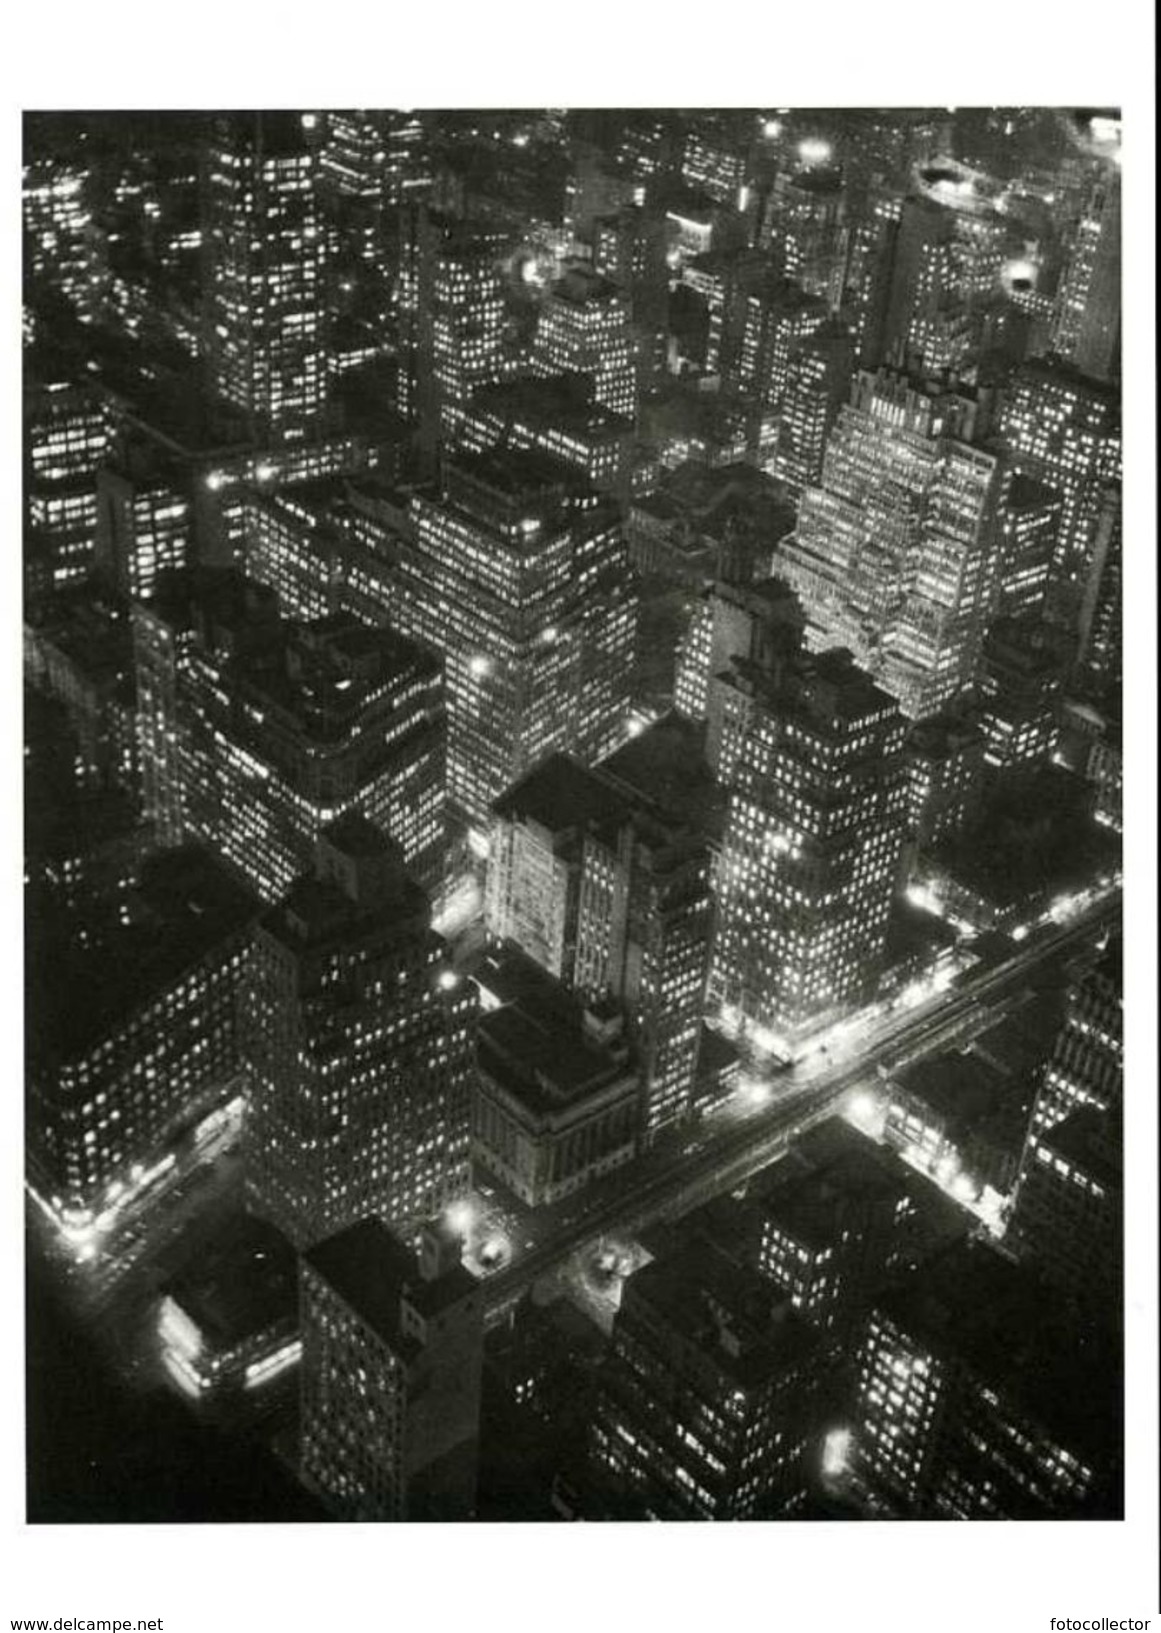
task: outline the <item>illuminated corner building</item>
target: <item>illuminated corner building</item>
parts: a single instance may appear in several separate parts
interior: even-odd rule
[[[126,597],[143,602],[152,599],[162,575],[179,571],[190,563],[193,540],[192,508],[180,475],[156,465],[152,469],[107,467],[97,477],[96,564]]]
[[[1009,1240],[1018,1245],[1019,1253],[1053,1286],[1083,1307],[1103,1306],[1107,1312],[1120,1314],[1123,1255],[1123,1130],[1120,1108],[1107,1112],[1092,1104],[1073,1111],[1051,1128],[1031,1132],[1026,1150],[1016,1209],[1011,1222]]]
[[[90,325],[102,315],[109,278],[106,247],[92,207],[93,178],[90,168],[74,159],[45,156],[24,165],[22,210],[23,214],[26,280],[31,284],[43,283],[57,290],[73,306],[80,321]]]
[[[1039,1130],[1050,1129],[1074,1112],[1092,1106],[1107,1113],[1119,1108],[1122,1102],[1124,1061],[1123,984],[1123,944],[1119,936],[1112,938],[1101,958],[1088,969],[1075,970],[1067,990],[1064,1018],[1044,1075],[1034,1110],[1034,1125]]]
[[[303,441],[324,430],[328,388],[327,339],[325,329],[327,242],[317,196],[318,153],[306,141],[301,116],[285,113],[223,115],[215,118],[206,153],[203,233],[207,257],[204,318],[206,359],[211,390],[245,414],[252,439],[264,445]]]
[[[297,1245],[312,1243],[369,1215],[404,1224],[440,1210],[467,1189],[474,993],[450,968],[444,944],[431,929],[428,896],[406,876],[400,850],[363,816],[351,812],[323,831],[318,840],[314,872],[299,879],[284,899],[261,919],[247,976],[243,1009],[243,1048],[250,1075],[246,1138],[246,1192],[252,1210],[271,1220]]]
[[[265,1220],[239,1214],[228,1217],[199,1249],[197,1260],[162,1288],[156,1312],[156,1334],[162,1365],[169,1380],[184,1396],[215,1414],[228,1413],[233,1417],[266,1411],[283,1401],[301,1356],[298,1314],[298,1259],[287,1239]]]
[[[267,903],[277,900],[311,861],[316,835],[346,810],[360,809],[402,846],[408,866],[426,888],[438,889],[443,873],[446,732],[441,663],[436,655],[384,626],[372,627],[346,613],[300,625],[280,622],[269,591],[228,572],[202,576],[149,610],[136,608],[142,767],[148,810],[169,825],[176,807],[183,833],[203,840],[240,871]],[[155,745],[160,758],[147,768],[144,757]]]
[[[919,388],[903,376],[882,370],[859,373],[826,445],[821,483],[803,493],[796,532],[781,544],[776,565],[802,599],[808,618],[808,639],[814,647],[847,646],[912,718],[934,713],[973,684],[994,596],[998,559],[996,515],[999,457],[971,444],[971,414],[963,400]]]
[[[401,414],[418,425],[420,448],[432,459],[438,442],[456,445],[461,414],[481,386],[498,382],[507,373],[503,348],[505,311],[500,264],[508,242],[487,226],[452,220],[421,204],[407,207],[402,220],[399,273],[395,297],[398,343],[397,406]]]
[[[855,356],[850,331],[841,322],[831,320],[799,339],[791,346],[786,366],[785,385],[779,400],[776,448],[773,453],[773,471],[796,495],[821,479],[826,442],[841,407],[848,397]]]
[[[1063,505],[1057,489],[1016,471],[1005,478],[999,508],[1000,556],[996,616],[1011,617],[1044,613],[1053,581],[1053,568],[1058,558]]]
[[[723,204],[734,205],[743,182],[748,155],[745,141],[737,128],[729,129],[723,116],[710,113],[699,113],[692,129],[687,130],[682,148],[681,176],[687,186]]]
[[[585,267],[574,267],[550,287],[541,310],[531,357],[533,371],[544,375],[586,373],[593,377],[595,401],[635,423],[638,409],[638,387],[636,357],[630,306],[623,292],[609,280]]]
[[[554,1203],[630,1160],[636,1152],[640,1109],[638,1073],[625,1040],[623,1018],[616,1006],[608,1002],[583,1004],[528,960],[510,953],[501,960],[490,959],[475,976],[485,1000],[476,1035],[477,1076],[472,1119],[472,1158],[532,1208]]]
[[[536,451],[552,457],[577,471],[595,490],[628,500],[633,476],[633,423],[594,400],[592,377],[584,375],[542,377],[523,375],[478,390],[463,417],[459,440],[467,451],[480,452],[499,447]]]
[[[946,714],[915,721],[908,729],[904,750],[908,829],[921,850],[970,827],[981,809],[983,795],[985,738],[976,720],[965,714]]]
[[[365,1219],[309,1249],[301,1259],[302,1360],[299,1459],[299,1476],[342,1520],[413,1521],[469,1520],[475,1514],[483,1341],[481,1288],[459,1261],[459,1245],[434,1228],[425,1233],[418,1260],[379,1220]]]
[[[1085,374],[1105,382],[1119,378],[1121,338],[1121,180],[1119,167],[1108,166],[1094,183],[1073,229],[1064,273],[1057,293],[1052,350],[1069,361]]]
[[[617,513],[557,462],[538,455],[508,450],[496,454],[461,457],[446,466],[438,497],[414,496],[415,544],[401,546],[396,613],[400,629],[444,655],[447,676],[449,801],[454,813],[486,832],[492,801],[527,768],[556,748],[592,762],[619,742],[628,710],[637,612]]]
[[[904,722],[894,702],[840,649],[812,657],[796,649],[797,628],[787,622],[784,647],[763,665],[735,657],[730,672],[713,681],[707,756],[729,790],[729,808],[717,882],[717,919],[709,996],[758,1040],[765,1034],[786,1042],[864,1000],[872,992],[884,960],[888,920],[900,866],[906,799],[902,760]]]
[[[641,1132],[646,1139],[689,1114],[696,1070],[711,927],[710,872],[716,812],[711,809],[713,785],[692,729],[673,717],[654,725],[591,772],[560,754],[546,759],[497,801],[491,836],[485,917],[492,938],[515,946],[592,1003],[611,998],[624,1011],[641,1074]]]
[[[912,1165],[933,1175],[944,1190],[963,1203],[975,1202],[987,1187],[999,1198],[1008,1198],[1014,1190],[1028,1126],[1031,1098],[1024,1073],[1011,1075],[987,1054],[986,1045],[966,1052],[947,1052],[926,1057],[896,1070],[888,1081],[889,1102],[884,1132],[885,1141],[905,1154]]]
[[[792,1518],[806,1502],[805,1452],[812,1433],[812,1398],[817,1379],[818,1338],[809,1325],[758,1271],[740,1265],[707,1243],[651,1261],[625,1280],[608,1356],[599,1371],[589,1450],[595,1476],[617,1515],[651,1520]]]
[[[154,854],[144,863],[124,926],[91,953],[37,937],[30,954],[28,1150],[30,1184],[71,1245],[91,1256],[117,1202],[160,1164],[172,1164],[177,1143],[233,1096],[241,1063],[235,1030],[242,966],[259,903],[201,849],[188,847]]]
[[[1112,1340],[1097,1327],[1076,1328],[1058,1296],[991,1249],[976,1243],[954,1247],[875,1302],[861,1349],[851,1458],[860,1476],[902,1518],[988,1519],[1114,1517],[1119,1505],[1119,1366]]]
[[[1015,468],[1054,487],[1061,494],[1062,510],[1056,571],[1060,577],[1082,581],[1095,552],[1098,525],[1110,486],[1119,484],[1121,473],[1121,420],[1118,390],[1079,371],[1074,365],[1055,358],[1035,358],[1024,363],[1004,393],[998,421],[998,438]]]
[[[990,628],[984,643],[980,679],[980,722],[986,738],[985,758],[988,764],[1003,770],[1049,760],[1056,746],[1058,703],[1075,646],[1068,633],[1034,618],[998,619]]]

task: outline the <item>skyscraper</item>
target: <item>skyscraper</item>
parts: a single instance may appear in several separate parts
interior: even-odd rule
[[[1121,177],[1119,167],[1107,165],[1093,183],[1072,234],[1067,262],[1057,295],[1052,349],[1075,365],[1082,373],[1106,382],[1119,375],[1121,336]]]
[[[325,824],[352,807],[362,810],[402,845],[409,868],[433,891],[442,885],[446,734],[441,667],[437,656],[384,626],[369,626],[347,613],[299,626],[281,623],[271,593],[234,573],[204,573],[133,613],[139,678],[138,716],[147,812],[171,831],[199,837],[248,877],[264,900],[274,902],[311,861],[315,837]]]
[[[1120,404],[1116,389],[1084,374],[1072,364],[1052,357],[1029,359],[1004,391],[997,433],[1014,468],[1053,486],[1061,495],[1062,509],[1056,570],[1063,579],[1082,580],[1094,553],[1099,519],[1110,488],[1119,489],[1121,470]]]
[[[405,874],[400,852],[362,815],[348,814],[319,835],[314,873],[301,878],[258,926],[243,1011],[243,1046],[251,1078],[247,1132],[246,1186],[251,1205],[298,1244],[313,1243],[370,1215],[403,1225],[440,1210],[466,1190],[472,1073],[471,1029],[475,1006],[472,990],[450,967],[442,941],[431,931],[428,898]]]
[[[804,492],[795,534],[782,543],[776,565],[804,601],[813,646],[845,645],[912,717],[934,713],[973,684],[994,592],[998,552],[995,515],[1000,458],[969,441],[970,414],[964,401],[921,389],[901,375],[861,373],[826,445],[821,484]]]
[[[609,1354],[600,1372],[589,1450],[601,1485],[618,1517],[665,1519],[788,1518],[803,1506],[806,1496],[806,1450],[813,1426],[810,1409],[817,1382],[817,1335],[761,1275],[707,1244],[657,1260],[636,1271],[625,1283]]]
[[[905,724],[894,702],[841,649],[813,657],[799,649],[798,622],[788,616],[781,643],[762,664],[735,657],[730,671],[711,682],[721,703],[711,706],[707,756],[731,792],[717,886],[717,915],[710,991],[727,1017],[744,1026],[757,1043],[791,1044],[810,1028],[863,1000],[870,993],[881,967],[903,836],[905,796],[901,756]]]
[[[301,1259],[300,1305],[303,1342],[299,1465],[302,1478],[342,1520],[447,1521],[471,1519],[475,1511],[482,1356],[482,1290],[459,1261],[459,1243],[434,1225],[424,1233],[419,1259],[376,1220],[366,1218],[313,1247]]]
[[[205,349],[213,391],[245,414],[253,439],[264,445],[303,441],[324,426],[328,392],[328,357],[325,334],[327,242],[317,196],[318,153],[307,143],[301,116],[280,114],[225,115],[216,119],[206,158],[204,240],[208,260],[205,293]]]
[[[416,425],[420,447],[430,462],[440,441],[454,447],[458,442],[460,418],[478,387],[499,382],[509,369],[504,350],[504,300],[499,263],[507,247],[506,236],[480,223],[455,221],[422,204],[409,205],[402,219],[396,309],[398,341],[397,407]]]
[[[545,374],[585,372],[593,377],[595,401],[635,422],[638,409],[637,361],[628,299],[615,284],[590,270],[576,266],[551,286],[540,313],[532,354],[533,370]]]
[[[511,942],[588,1000],[612,999],[625,1010],[641,1073],[640,1130],[646,1139],[688,1115],[696,1067],[711,926],[710,882],[712,843],[705,803],[706,776],[690,730],[673,719],[656,724],[599,767],[587,772],[563,756],[553,755],[502,795],[495,808],[487,882],[487,924],[494,938]],[[667,757],[680,764],[687,782],[679,791],[665,784],[662,766]]]
[[[454,812],[486,833],[492,801],[531,764],[556,747],[595,760],[617,744],[626,718],[636,610],[626,573],[624,547],[616,514],[559,463],[531,453],[507,450],[487,456],[463,456],[446,467],[438,495],[417,494],[412,504],[417,538],[401,552],[397,614],[401,628],[445,655],[448,701],[448,790]]]

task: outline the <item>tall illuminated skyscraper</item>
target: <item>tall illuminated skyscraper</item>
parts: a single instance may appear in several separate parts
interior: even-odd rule
[[[1088,376],[1108,382],[1119,374],[1121,335],[1121,179],[1119,167],[1110,166],[1095,180],[1073,232],[1068,261],[1057,296],[1052,348]]]
[[[510,451],[461,458],[446,467],[438,496],[417,495],[414,501],[415,544],[402,547],[397,614],[401,629],[444,654],[447,675],[449,800],[460,816],[486,833],[492,801],[540,757],[559,747],[592,762],[619,742],[626,716],[636,608],[628,580],[619,520],[608,504],[555,461],[531,453]]]
[[[638,410],[636,351],[629,302],[616,285],[588,269],[576,267],[552,285],[541,311],[532,353],[533,370],[541,374],[586,373],[593,377],[595,401],[634,421]]]
[[[706,755],[730,794],[717,886],[717,918],[709,992],[728,1019],[745,1028],[757,1044],[793,1044],[804,1032],[866,999],[881,969],[902,847],[906,796],[902,760],[905,723],[894,701],[841,649],[814,656],[804,652],[791,597],[782,624],[760,663],[735,657],[728,673],[713,678]]]
[[[803,494],[796,533],[781,545],[777,566],[802,599],[808,616],[808,638],[815,647],[842,645],[892,694],[911,718],[932,714],[973,684],[994,594],[998,553],[996,521],[999,457],[969,442],[962,401],[926,391],[889,370],[860,373],[827,443],[821,482]]]
[[[801,338],[790,348],[777,415],[776,440],[771,456],[773,473],[784,481],[796,494],[821,480],[826,442],[842,405],[848,396],[854,360],[852,336],[844,323],[828,322]]]
[[[205,352],[212,391],[245,413],[254,440],[264,444],[302,441],[318,431],[324,423],[328,391],[325,283],[327,264],[327,242],[317,196],[318,152],[306,142],[302,116],[277,113],[222,116],[216,119],[206,158],[203,240],[207,257],[205,292]]]
[[[439,440],[455,446],[461,416],[478,388],[502,381],[508,369],[504,349],[504,295],[499,264],[508,244],[505,235],[477,223],[455,221],[419,203],[408,208],[402,220],[396,310],[398,341],[397,405],[401,413],[418,424],[420,446],[431,459]]]
[[[249,1071],[246,1184],[250,1204],[299,1245],[313,1243],[370,1215],[403,1224],[440,1211],[467,1190],[474,991],[451,970],[442,941],[431,929],[428,897],[406,876],[400,851],[366,817],[351,813],[322,831],[313,873],[300,879],[258,926],[242,1012],[242,1045]]]

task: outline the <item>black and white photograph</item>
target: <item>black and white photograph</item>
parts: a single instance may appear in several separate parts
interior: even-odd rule
[[[964,97],[878,96],[873,64],[828,99],[783,61],[762,103],[707,74],[698,94],[557,97],[470,95],[348,100],[242,71],[172,99],[144,78],[120,102],[19,94],[19,575],[21,883],[13,925],[13,1242],[13,1520],[22,1540],[12,1629],[134,1630],[500,1625],[755,1616],[778,1627],[1148,1628],[1161,1612],[1156,1553],[1156,1000],[1154,833],[1156,504],[1151,331],[1124,290],[1154,262],[1128,238],[1153,110],[1085,66],[1079,40],[1067,97]],[[31,1560],[64,1559],[74,1537],[101,1562],[54,1585]],[[201,1595],[229,1557],[251,1579],[211,1615]],[[329,1599],[322,1579],[340,1557],[371,1574]],[[992,1574],[990,1547],[1023,1577],[1016,1601]],[[585,14],[559,14],[558,49]]]

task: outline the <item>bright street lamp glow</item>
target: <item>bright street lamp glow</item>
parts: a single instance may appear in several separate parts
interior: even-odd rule
[[[833,152],[832,145],[826,140],[819,138],[807,138],[798,144],[797,151],[798,157],[804,164],[811,165],[826,163],[831,157]]]

